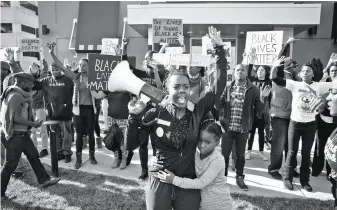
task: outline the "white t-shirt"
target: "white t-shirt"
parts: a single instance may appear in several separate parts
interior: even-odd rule
[[[292,106],[292,110],[290,118],[294,121],[299,122],[305,123],[315,121],[315,113],[314,111],[310,111],[309,103],[311,102],[313,98],[329,91],[329,88],[333,87],[331,82],[314,82],[310,84],[310,85],[304,82],[299,82],[291,80],[286,79],[286,88],[290,90],[291,91],[293,95]]]

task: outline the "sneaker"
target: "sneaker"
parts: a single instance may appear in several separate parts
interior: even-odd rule
[[[23,178],[26,173],[22,172],[13,172],[12,174],[13,178],[18,179],[19,179]]]
[[[65,163],[67,163],[71,162],[72,158],[71,160],[71,155],[67,155],[66,157],[65,155]]]
[[[115,158],[113,163],[111,167],[114,169],[114,168],[118,168],[119,167],[121,163],[121,158],[120,160],[117,156],[117,158]]]
[[[65,159],[65,155],[61,154],[58,154],[58,161]]]
[[[300,177],[300,173],[299,173],[295,170],[294,169],[293,176],[293,177],[298,178]]]
[[[248,191],[248,187],[245,183],[244,180],[244,176],[239,176],[237,177],[236,178],[236,184],[244,191]]]
[[[140,176],[139,175],[139,179],[144,180],[147,178],[148,178],[148,170],[146,169],[142,169],[142,172]]]
[[[312,188],[308,182],[304,182],[306,183],[301,183],[302,186],[304,190],[306,190],[308,192],[312,192]]]
[[[61,179],[62,178],[51,178],[51,179],[47,181],[40,185],[40,187],[44,188],[47,187],[57,184]]]
[[[275,179],[282,179],[282,175],[277,171],[272,171],[274,172],[267,172]]]
[[[289,180],[283,180],[284,187],[288,189],[289,190],[293,190],[293,185],[291,181]]]
[[[264,152],[261,152],[257,155],[264,161],[268,161],[268,158],[262,153]]]
[[[245,155],[245,160],[250,160],[251,158],[251,153],[249,152],[248,151]]]
[[[82,159],[81,161],[78,157],[74,166],[75,169],[79,169],[82,165]]]
[[[42,149],[44,150],[41,150],[39,154],[39,158],[42,158],[48,155],[48,150],[46,149]]]
[[[90,156],[89,159],[91,163],[91,164],[96,165],[97,163],[97,159],[96,161],[95,156]]]

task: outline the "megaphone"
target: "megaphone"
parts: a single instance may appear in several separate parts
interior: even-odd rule
[[[110,92],[121,91],[126,91],[138,96],[141,94],[143,94],[149,97],[154,103],[158,104],[164,99],[166,95],[165,92],[157,88],[152,86],[144,81],[143,81],[134,75],[130,70],[128,61],[123,60],[119,63],[113,70],[110,75],[108,82],[108,89]]]

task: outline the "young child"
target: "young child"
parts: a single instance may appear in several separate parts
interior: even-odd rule
[[[201,125],[198,146],[195,156],[195,167],[197,178],[193,179],[177,177],[171,172],[167,170],[158,172],[158,176],[162,182],[170,183],[181,188],[190,189],[201,189],[201,197],[200,210],[212,209],[213,210],[232,210],[232,200],[227,182],[227,177],[224,176],[225,170],[225,163],[223,155],[217,150],[214,148],[219,144],[222,133],[220,125],[216,124],[213,119],[206,119]]]

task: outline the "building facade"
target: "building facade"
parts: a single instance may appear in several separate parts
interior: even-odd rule
[[[126,1],[120,2],[39,2],[39,18],[40,26],[45,25],[51,30],[48,35],[41,36],[44,43],[49,42],[56,42],[57,46],[56,53],[60,60],[67,58],[69,62],[76,61],[82,57],[86,57],[88,53],[101,53],[101,38],[121,38],[123,31],[123,19],[127,17],[126,35],[130,40],[128,51],[129,56],[136,56],[136,67],[140,68],[146,52],[151,49],[152,35],[152,18],[162,18],[183,19],[184,29],[184,36],[187,52],[199,53],[201,45],[201,39],[207,32],[207,27],[212,25],[220,30],[223,39],[232,42],[232,52],[235,63],[241,63],[245,45],[247,31],[263,31],[282,30],[284,34],[283,43],[291,36],[302,39],[295,43],[291,51],[292,56],[300,65],[309,61],[313,58],[320,58],[325,66],[332,52],[337,52],[337,46],[331,37],[334,8],[334,2],[306,2],[302,3],[284,2],[200,2],[181,1],[177,2],[163,1]],[[47,56],[48,61],[52,60]]]
[[[20,41],[23,38],[36,38],[37,30],[39,25],[38,22],[39,21],[38,14],[38,3],[35,1],[1,1],[1,43],[0,47],[1,51],[1,59],[4,59],[5,48],[10,47],[16,49],[19,47]],[[33,62],[38,62],[38,53],[30,52],[21,53],[20,57],[21,59],[21,65],[25,71],[28,70],[28,66]]]

